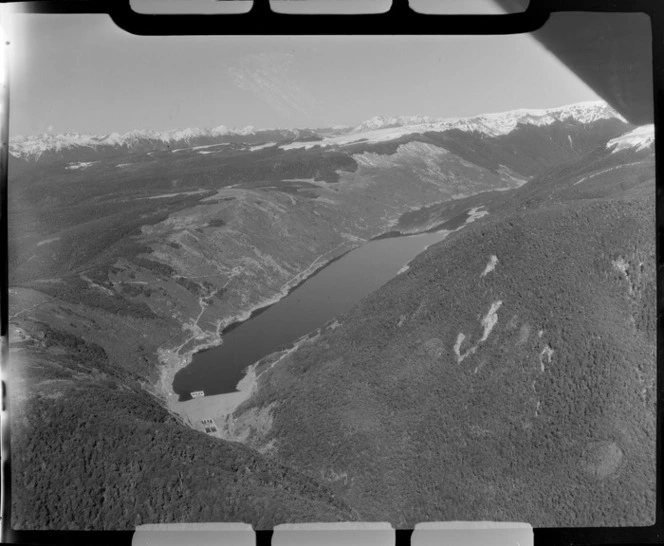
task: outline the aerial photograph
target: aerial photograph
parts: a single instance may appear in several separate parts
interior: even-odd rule
[[[656,364],[655,175],[654,125],[632,123],[531,35],[405,36],[138,36],[123,31],[106,15],[21,14],[11,32],[9,174],[9,397],[11,444],[11,526],[19,530],[130,530],[141,524],[185,522],[246,522],[258,530],[295,522],[388,522],[396,528],[412,528],[423,521],[524,521],[536,527],[650,526],[655,522]]]

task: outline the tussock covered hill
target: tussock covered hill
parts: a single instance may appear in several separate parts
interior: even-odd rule
[[[364,519],[385,519],[403,528],[425,520],[524,520],[536,526],[611,526],[653,524],[655,500],[655,353],[656,349],[654,179],[651,149],[611,150],[603,146],[581,161],[545,175],[504,196],[485,196],[487,216],[419,255],[402,274],[359,303],[341,322],[262,373],[259,392],[235,413],[249,426],[251,446],[270,448],[274,457],[333,485]],[[250,415],[261,415],[261,425],[252,429]],[[452,211],[447,203],[436,214]]]

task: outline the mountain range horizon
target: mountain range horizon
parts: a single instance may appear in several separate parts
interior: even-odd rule
[[[216,131],[223,135],[226,131],[238,134],[262,131],[284,130],[329,129],[354,129],[371,122],[392,123],[395,119],[405,124],[409,122],[430,123],[452,120],[465,120],[485,116],[489,116],[510,113],[544,113],[567,109],[571,107],[579,107],[606,106],[615,111],[606,101],[599,99],[568,103],[553,107],[545,108],[521,108],[487,112],[483,112],[471,115],[461,116],[432,116],[420,114],[402,115],[375,115],[364,119],[356,124],[349,124],[319,125],[292,127],[275,126],[271,127],[257,127],[251,123],[241,127],[229,127],[223,124],[213,127],[205,127],[197,130]],[[123,133],[118,131],[98,132],[65,131],[59,132],[49,131],[12,136],[11,140],[47,135],[96,135],[100,136],[121,135],[129,135],[140,132],[160,134],[180,131],[195,130],[194,126],[185,128],[169,129],[162,130],[142,129],[135,128]],[[618,118],[625,119],[616,112]]]
[[[631,125],[601,100],[544,110],[522,109],[467,118],[375,117],[353,127],[212,134],[208,131],[134,132],[105,139],[85,135],[14,140],[9,161],[9,247],[13,524],[16,529],[128,529],[147,522],[245,521],[262,530],[287,521],[388,521],[400,529],[431,520],[526,520],[536,527],[651,525],[655,518],[656,350],[655,154],[653,125]],[[302,336],[275,340],[254,360],[254,348],[289,323],[313,324],[319,310],[327,312],[366,276],[393,270],[396,274]],[[402,263],[390,262],[418,234],[437,240]],[[234,346],[248,353],[246,362],[236,356]],[[286,313],[270,318],[281,302]]]
[[[36,159],[45,151],[66,149],[78,146],[96,147],[101,146],[132,146],[143,141],[160,141],[166,143],[182,142],[187,143],[200,139],[225,137],[270,135],[268,133],[279,133],[279,137],[295,139],[289,147],[298,147],[295,140],[305,137],[308,142],[338,136],[344,136],[343,144],[359,140],[362,133],[399,128],[406,129],[398,136],[422,130],[438,130],[457,129],[494,135],[510,133],[518,124],[544,125],[571,118],[582,123],[611,118],[626,121],[619,113],[603,100],[585,101],[544,109],[525,108],[460,117],[434,117],[423,115],[399,116],[374,116],[355,125],[334,125],[330,127],[274,128],[257,128],[251,124],[239,129],[221,125],[211,128],[189,128],[160,131],[136,129],[123,134],[116,132],[98,134],[74,132],[54,133],[44,133],[26,136],[18,135],[10,138],[10,153],[16,157]]]

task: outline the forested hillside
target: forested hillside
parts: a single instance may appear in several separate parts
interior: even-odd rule
[[[258,393],[233,415],[242,425],[229,426],[228,436],[241,435],[258,448],[269,445],[276,458],[335,485],[352,505],[363,508],[366,519],[386,519],[406,528],[422,520],[526,520],[537,526],[649,525],[654,518],[656,326],[654,207],[654,175],[651,151],[620,151],[614,154],[602,147],[579,162],[548,173],[503,196],[486,195],[487,216],[416,257],[408,270],[368,297],[336,324],[262,372]],[[429,217],[452,214],[452,202],[429,209]],[[467,199],[468,205],[481,203],[481,195]],[[261,421],[253,425],[250,415],[262,415]]]
[[[13,353],[12,369],[15,389],[22,397],[13,401],[12,440],[13,526],[18,529],[96,529],[101,530],[130,529],[142,522],[250,521],[262,529],[281,522],[315,518],[326,521],[342,521],[357,518],[357,513],[344,501],[335,497],[329,488],[240,444],[220,441],[185,427],[142,387],[140,377],[112,366],[102,347],[40,323],[34,340],[14,344],[14,351],[23,348],[30,358],[21,358],[22,351]]]
[[[260,529],[290,521],[387,520],[402,528],[427,519],[512,519],[545,526],[649,524],[653,513],[655,332],[654,161],[651,140],[633,146],[622,139],[633,127],[595,104],[586,120],[559,117],[547,124],[514,121],[514,128],[491,132],[470,126],[384,127],[364,133],[352,128],[336,130],[174,138],[170,144],[152,139],[89,145],[29,141],[10,163],[10,315],[13,525],[22,529],[129,529],[140,523],[180,521],[245,521]],[[259,366],[258,390],[228,420],[218,422],[221,439],[186,426],[171,386],[174,374],[198,351],[221,343],[223,328],[278,298],[330,261],[380,235],[457,228],[470,209],[486,214],[413,260],[409,268],[288,356],[273,354]]]

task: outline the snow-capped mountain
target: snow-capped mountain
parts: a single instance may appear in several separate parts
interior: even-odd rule
[[[114,148],[124,152],[156,150],[224,142],[245,142],[253,145],[274,142],[281,145],[282,149],[307,148],[314,146],[341,146],[361,141],[378,142],[393,140],[409,134],[444,131],[454,129],[470,132],[476,132],[493,137],[508,134],[519,125],[548,125],[561,121],[570,121],[586,124],[605,119],[626,120],[603,101],[591,101],[549,109],[524,109],[460,118],[436,118],[425,116],[374,117],[354,127],[339,126],[323,129],[260,129],[250,126],[240,129],[230,129],[223,125],[210,129],[189,128],[162,132],[147,130],[135,130],[124,134],[112,133],[105,135],[96,135],[75,133],[49,134],[13,138],[10,143],[10,154],[23,159],[34,161],[47,156],[57,158],[59,152],[73,150],[111,153]]]
[[[606,147],[614,152],[614,153],[622,150],[631,149],[639,151],[652,147],[654,143],[654,124],[648,124],[638,127],[635,129],[608,141]]]
[[[314,146],[323,146],[344,145],[361,141],[382,142],[396,139],[406,135],[430,132],[439,132],[454,129],[470,132],[477,132],[492,137],[508,134],[521,125],[532,125],[539,126],[550,125],[556,122],[569,121],[586,124],[605,119],[615,119],[625,122],[624,118],[604,101],[588,101],[549,109],[521,109],[498,113],[494,113],[462,118],[434,118],[426,116],[408,116],[386,117],[378,116],[365,121],[355,127],[345,134],[323,139],[321,142],[296,142],[282,146],[284,149],[307,148]]]
[[[425,125],[441,129],[454,128],[471,131],[475,130],[494,136],[508,133],[515,128],[517,124],[548,125],[556,121],[562,121],[572,119],[581,123],[589,123],[602,119],[618,118],[625,121],[616,111],[603,101],[588,101],[561,107],[546,109],[519,109],[505,112],[485,114],[471,117],[453,118],[434,118],[427,116],[406,116],[388,117],[378,116],[365,121],[352,129],[351,133],[358,133],[389,128]]]
[[[80,146],[92,147],[107,146],[126,146],[131,147],[143,141],[160,141],[165,143],[175,141],[187,141],[204,136],[217,136],[226,135],[231,132],[223,126],[209,130],[190,128],[165,132],[161,132],[146,130],[133,130],[124,134],[115,132],[104,135],[99,135],[76,133],[69,133],[53,134],[45,133],[34,136],[17,136],[10,141],[10,152],[20,157],[32,157],[37,158],[44,152],[48,150],[60,150]]]
[[[104,135],[73,133],[52,134],[48,133],[32,136],[18,136],[11,139],[9,149],[11,154],[22,159],[34,161],[40,159],[45,153],[56,154],[63,151],[87,148],[98,152],[118,147],[124,151],[144,151],[154,149],[163,149],[175,146],[183,146],[201,144],[208,144],[245,137],[250,144],[262,140],[289,140],[315,137],[310,131],[297,129],[260,129],[250,126],[240,129],[230,129],[222,125],[212,129],[190,128],[167,131],[135,130],[122,134],[116,132]]]
[[[375,130],[397,127],[417,125],[438,123],[446,120],[445,119],[419,115],[417,116],[400,116],[392,117],[376,116],[367,120],[352,128],[352,133],[358,133]]]

